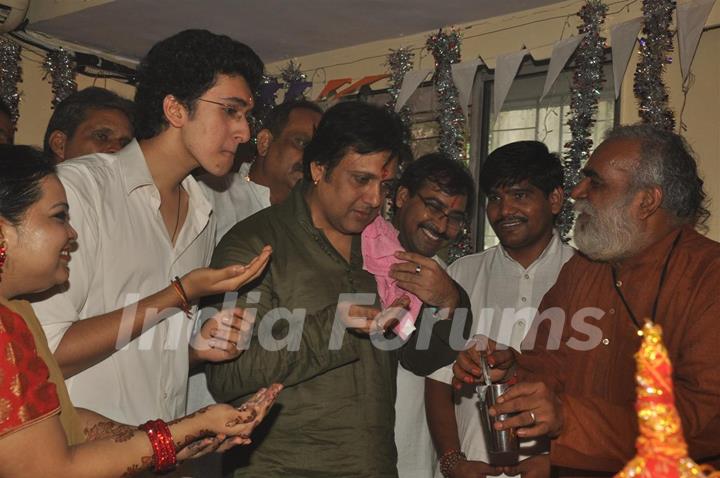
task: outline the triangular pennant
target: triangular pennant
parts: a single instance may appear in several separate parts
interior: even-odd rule
[[[716,0],[694,0],[696,1],[677,6],[677,27],[679,42],[679,49],[680,63],[683,80],[687,77],[704,27],[708,17]]]
[[[494,85],[494,113],[497,115],[501,110],[511,86],[522,62],[524,58],[529,52],[526,48],[519,51],[498,56],[496,62]]]
[[[466,120],[468,119],[470,98],[477,68],[481,63],[481,59],[475,59],[475,60],[453,64],[451,65],[453,81],[458,91],[458,99],[463,110]]]
[[[395,111],[398,113],[418,87],[427,77],[433,70],[431,69],[425,69],[423,70],[414,70],[406,73],[402,82],[395,107]]]
[[[560,41],[554,45],[552,53],[541,100],[547,95],[570,58],[586,34],[575,36]]]
[[[610,31],[612,54],[612,61],[615,95],[616,100],[619,98],[621,87],[630,58],[632,54],[637,37],[642,27],[643,20],[642,16],[634,19],[612,26]]]

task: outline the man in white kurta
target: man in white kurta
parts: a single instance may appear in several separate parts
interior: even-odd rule
[[[449,275],[463,287],[470,297],[473,320],[473,336],[480,335],[517,350],[530,328],[538,306],[546,292],[551,288],[564,265],[574,255],[574,250],[562,242],[555,228],[555,222],[563,203],[563,172],[559,157],[551,153],[543,143],[535,141],[519,141],[496,149],[486,159],[480,174],[480,187],[487,199],[486,210],[487,220],[501,243],[482,252],[464,257],[453,263],[448,270]],[[453,372],[451,363],[428,375],[426,382],[426,405],[431,431],[440,459],[440,466],[436,469],[435,477],[447,476],[460,477],[494,474],[495,468],[488,465],[489,459],[480,418],[475,385],[465,384],[458,390],[451,387]],[[542,443],[528,442],[521,444],[520,457],[542,452]]]
[[[518,350],[531,324],[536,310],[542,298],[555,282],[562,267],[574,254],[572,247],[564,244],[556,233],[545,250],[527,269],[510,257],[500,244],[482,252],[458,259],[448,269],[449,275],[464,288],[470,297],[472,313],[476,327],[472,335],[483,335]],[[471,387],[465,387],[455,404],[455,414],[461,449],[470,461],[489,462],[478,408],[478,396]],[[428,379],[438,381],[450,385],[453,377],[452,363],[429,375]],[[435,478],[443,477],[438,468]]]

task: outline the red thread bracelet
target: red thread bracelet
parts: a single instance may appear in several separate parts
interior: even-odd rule
[[[192,319],[191,307],[180,278],[177,276],[170,282],[173,286],[176,293],[180,299],[181,303],[181,308],[188,318],[188,319]]]

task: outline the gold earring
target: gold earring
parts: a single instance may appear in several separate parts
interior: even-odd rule
[[[5,239],[3,238],[1,243],[0,244],[0,275],[2,274],[4,265],[5,265],[7,258],[7,243]]]

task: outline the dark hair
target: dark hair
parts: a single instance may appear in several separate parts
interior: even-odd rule
[[[674,215],[679,223],[688,223],[703,226],[711,214],[705,207],[706,195],[703,181],[699,176],[696,162],[692,150],[683,137],[673,132],[658,129],[648,124],[636,124],[617,127],[607,133],[606,141],[629,139],[640,142],[640,155],[637,167],[633,168],[633,175],[630,186],[635,190],[653,186],[660,186],[663,192],[662,208]]]
[[[563,186],[563,168],[559,156],[550,152],[544,143],[537,141],[517,141],[500,147],[490,153],[483,164],[480,174],[480,186],[482,193],[488,196],[493,189],[510,186],[526,180],[532,185],[543,191],[546,197],[555,189]]]
[[[328,177],[347,152],[351,150],[359,154],[369,154],[384,151],[388,151],[399,160],[404,159],[401,154],[403,147],[404,127],[398,116],[384,108],[357,101],[350,101],[337,104],[325,112],[317,128],[313,138],[304,150],[303,162],[305,180],[311,180],[310,164],[314,162],[326,166],[326,177]]]
[[[29,207],[39,200],[41,196],[41,188],[40,183],[43,178],[56,173],[55,162],[53,158],[36,149],[29,146],[3,145],[0,148],[0,195],[0,216],[15,225],[19,224]]]
[[[9,106],[2,101],[0,101],[0,113],[2,113],[9,117],[11,120],[11,122],[15,122],[13,120],[13,116]]]
[[[293,100],[281,104],[274,107],[265,117],[263,121],[263,129],[268,129],[275,138],[281,135],[289,120],[289,117],[293,110],[298,109],[307,109],[322,115],[323,111],[320,106],[313,102],[305,100]]]
[[[475,201],[475,186],[473,178],[465,165],[459,161],[453,159],[447,154],[438,152],[427,154],[407,164],[396,186],[406,188],[413,197],[427,182],[435,185],[444,193],[450,195],[464,195],[467,199],[466,214],[471,215]]]
[[[250,90],[254,92],[258,87],[264,68],[263,62],[250,47],[227,36],[214,34],[206,30],[184,30],[155,44],[140,63],[137,76],[138,80],[135,97],[136,109],[135,133],[138,139],[152,138],[162,132],[168,126],[163,110],[163,102],[166,96],[172,95],[192,113],[198,98],[214,85],[219,75],[242,76],[248,84]]]
[[[116,109],[126,115],[131,125],[134,117],[134,105],[132,101],[122,97],[112,91],[98,87],[89,87],[72,94],[59,103],[55,108],[47,126],[44,138],[43,147],[45,153],[52,156],[53,152],[50,146],[50,136],[55,131],[62,131],[67,137],[72,137],[79,125],[86,120],[90,110]]]

